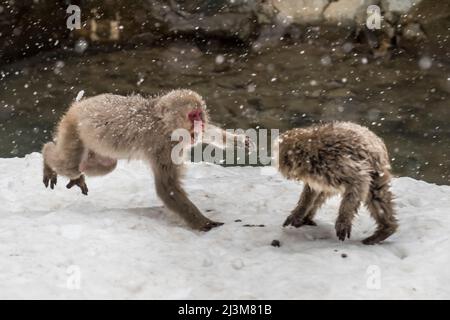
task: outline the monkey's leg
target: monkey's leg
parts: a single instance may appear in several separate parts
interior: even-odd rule
[[[365,244],[370,245],[375,244],[384,240],[394,233],[398,229],[398,224],[393,207],[392,200],[392,194],[389,189],[389,180],[390,182],[389,172],[382,176],[377,176],[373,179],[366,203],[371,215],[375,220],[377,224],[377,228],[374,234],[362,241]]]
[[[110,173],[116,168],[117,162],[116,160],[113,164],[109,165],[105,165],[101,164],[91,165],[87,167],[82,170],[79,170],[86,174],[86,176],[102,176],[106,175]]]
[[[156,190],[157,193],[168,209],[176,213],[184,219],[190,227],[196,230],[204,231],[208,231],[213,228],[223,225],[223,223],[213,221],[204,216],[199,210],[188,198],[180,183],[179,171],[177,167],[171,163],[169,158],[168,164],[153,164],[153,169],[155,178]]]
[[[50,168],[50,167],[45,160],[45,157],[44,159],[43,178],[43,182],[46,188],[50,185],[51,190],[52,188],[53,190],[57,183],[57,173]]]
[[[48,181],[56,181],[56,173],[67,177],[71,180],[67,186],[69,188],[77,184],[82,190],[83,194],[87,194],[87,188],[81,173],[79,170],[79,165],[83,156],[84,148],[82,141],[80,139],[78,134],[76,121],[70,115],[66,115],[61,121],[57,130],[56,144],[52,142],[45,144],[42,151],[44,159],[44,184],[48,186]]]
[[[335,224],[336,233],[339,240],[344,241],[346,237],[350,238],[351,234],[352,222],[360,206],[361,202],[367,195],[368,185],[363,177],[360,183],[356,182],[353,184],[346,187],[340,206],[339,211],[338,217]]]
[[[314,221],[313,219],[317,212],[320,207],[322,206],[329,196],[330,195],[325,192],[320,192],[316,198],[314,200],[312,206],[311,206],[303,220],[303,225],[308,225],[315,226],[317,225]]]
[[[283,224],[283,228],[284,227],[291,225],[298,228],[303,225],[314,225],[316,224],[307,218],[309,210],[310,210],[314,207],[314,203],[316,199],[319,195],[319,193],[313,189],[306,183],[305,186],[300,197],[300,199],[296,207],[287,218]]]
[[[76,185],[81,189],[82,193],[82,194],[87,195],[88,193],[88,188],[85,182],[85,178],[82,174],[79,178],[75,179],[71,179],[67,185],[65,186],[69,189]]]
[[[79,166],[79,171],[83,173],[88,176],[102,176],[107,174],[111,172],[116,168],[117,164],[117,160],[97,154],[90,150],[86,150],[81,162]]]

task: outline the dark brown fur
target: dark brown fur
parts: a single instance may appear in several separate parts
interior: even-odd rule
[[[286,178],[304,181],[305,186],[297,206],[286,220],[284,226],[291,225],[297,227],[304,225],[315,225],[313,219],[317,211],[327,198],[336,193],[341,193],[343,198],[340,206],[337,220],[335,225],[337,237],[343,241],[346,237],[350,238],[352,221],[358,210],[361,203],[365,203],[377,224],[377,231],[362,242],[366,244],[374,244],[384,240],[395,232],[398,226],[392,202],[392,195],[389,188],[391,178],[388,154],[383,141],[367,128],[348,122],[336,122],[302,129],[294,129],[283,134],[279,140],[279,170]]]

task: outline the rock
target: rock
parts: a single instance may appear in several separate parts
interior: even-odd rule
[[[278,47],[286,34],[295,40],[333,42],[341,42],[346,41],[365,28],[365,22],[367,18],[367,7],[375,3],[383,8],[384,19],[376,37],[381,38],[386,35],[389,41],[404,37],[403,48],[422,51],[427,50],[449,56],[448,48],[450,21],[450,2],[434,0],[251,0],[147,0],[139,1],[117,0],[93,0],[80,2],[82,29],[70,31],[66,26],[66,1],[32,0],[14,1],[10,0],[0,3],[0,62],[8,62],[12,59],[34,54],[40,51],[57,47],[74,48],[76,43],[81,39],[88,41],[82,49],[96,44],[143,46],[159,43],[163,40],[183,37],[201,39],[239,40],[252,45],[254,50],[260,51],[269,47]],[[383,41],[378,39],[375,48]],[[401,31],[396,27],[402,25]]]
[[[190,1],[180,0],[149,0],[132,2],[127,0],[93,0],[82,4],[82,12],[86,12],[82,18],[85,23],[85,27],[74,32],[75,36],[88,38],[95,42],[128,43],[130,38],[134,44],[148,44],[166,36],[189,35],[225,38],[237,38],[246,42],[263,24],[270,24],[274,21],[275,9],[264,0],[247,1],[234,1],[220,0],[214,1],[194,0]]]
[[[291,23],[291,18],[279,13],[275,18],[272,24],[266,24],[262,25],[259,31],[259,35],[257,40],[253,42],[252,49],[255,51],[260,51],[265,48],[278,46],[283,37],[287,33],[289,33],[288,28]]]
[[[409,10],[408,13],[402,16],[401,23],[409,31],[407,35],[416,35],[420,25],[419,37],[405,37],[402,41],[402,46],[411,51],[415,50],[421,53],[426,52],[439,55],[446,59],[450,60],[450,52],[448,49],[448,44],[450,40],[450,35],[448,30],[450,30],[450,1],[427,0],[420,2]]]
[[[223,14],[211,16],[204,16],[200,14],[194,14],[184,17],[174,14],[170,14],[166,16],[166,20],[169,32],[176,33],[197,33],[211,36],[226,37],[236,37],[242,40],[247,40],[255,30],[255,25],[250,15],[237,13],[223,13]]]
[[[422,0],[381,0],[381,6],[384,10],[386,12],[391,12],[404,13],[411,9],[413,5],[417,5]]]
[[[276,247],[280,247],[281,245],[280,241],[278,240],[274,240],[271,242],[271,246]]]
[[[367,7],[372,4],[377,4],[378,1],[372,0],[338,0],[340,1],[330,3],[328,7],[324,10],[324,17],[327,22],[335,24],[335,23],[347,25],[353,25],[358,18],[366,15]]]
[[[153,16],[157,18],[168,32],[177,34],[184,33],[205,35],[217,37],[239,38],[241,40],[246,41],[255,33],[263,21],[273,21],[274,10],[262,0],[248,1],[234,1],[232,2],[223,0],[213,1],[206,1],[200,0],[192,1],[185,1],[181,0],[173,1],[161,1],[147,1],[152,4],[148,6]]]
[[[324,9],[328,4],[329,0],[273,0],[272,3],[275,8],[283,15],[291,19],[292,23],[303,24],[310,24],[317,23],[323,20],[322,14]]]
[[[419,23],[410,23],[403,28],[402,32],[402,36],[407,40],[422,40],[426,39],[426,37]]]

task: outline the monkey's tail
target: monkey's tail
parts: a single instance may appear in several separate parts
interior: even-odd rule
[[[394,197],[390,189],[391,173],[387,170],[385,170],[381,173],[376,173],[372,174],[372,182],[368,196],[368,200],[367,203],[369,207],[371,212],[376,215],[375,219],[384,227],[388,227],[392,229],[392,233],[397,229],[398,223],[395,214],[394,207],[393,203]]]

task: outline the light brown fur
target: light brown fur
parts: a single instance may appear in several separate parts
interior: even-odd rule
[[[202,110],[203,123],[209,122],[204,100],[195,92],[188,90],[174,90],[162,96],[147,98],[138,95],[126,96],[104,94],[92,97],[73,103],[58,125],[54,142],[46,143],[43,148],[44,164],[44,184],[53,188],[56,184],[58,174],[71,178],[67,188],[78,185],[85,195],[88,191],[83,175],[104,175],[114,170],[118,159],[142,159],[148,161],[154,173],[157,194],[169,209],[177,213],[194,229],[207,231],[222,224],[206,218],[188,198],[181,184],[182,166],[173,163],[171,157],[171,149],[177,142],[171,141],[171,134],[176,129],[181,128],[192,131],[192,124],[187,115],[192,110]]]
[[[286,178],[303,181],[305,186],[298,204],[284,223],[284,227],[290,225],[297,227],[304,225],[315,225],[313,218],[320,207],[328,197],[336,193],[341,193],[343,198],[340,206],[337,220],[335,225],[337,237],[343,241],[346,237],[350,238],[352,221],[363,201],[366,205],[377,224],[377,231],[362,242],[366,244],[373,244],[382,241],[394,233],[398,226],[392,203],[392,195],[389,189],[391,177],[389,160],[387,150],[382,140],[367,128],[348,122],[335,122],[330,124],[317,125],[307,128],[291,130],[280,136],[278,148],[279,152],[279,170]]]

